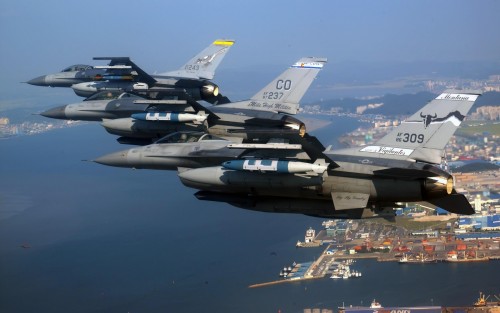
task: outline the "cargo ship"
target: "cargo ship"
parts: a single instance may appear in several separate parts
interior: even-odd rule
[[[500,313],[500,298],[495,295],[498,301],[496,302],[488,302],[489,296],[487,297],[480,291],[480,295],[476,302],[473,303],[473,306],[457,307],[431,306],[384,307],[374,299],[370,307],[351,306],[347,307],[338,307],[338,313]]]
[[[369,307],[352,306],[348,307],[339,307],[338,310],[339,313],[442,313],[442,306],[420,306],[410,307],[412,306],[406,307],[383,307],[380,303],[374,300]]]
[[[484,254],[481,256],[477,255],[480,254],[476,251],[471,250],[466,253],[464,250],[462,255],[461,255],[456,251],[452,250],[447,253],[447,256],[446,261],[449,262],[482,262],[489,261],[489,258],[484,255]]]
[[[431,258],[427,256],[422,253],[421,253],[414,258],[409,258],[407,254],[403,254],[403,255],[399,260],[398,262],[401,264],[414,263],[412,264],[419,263],[437,263],[437,261],[435,258]]]

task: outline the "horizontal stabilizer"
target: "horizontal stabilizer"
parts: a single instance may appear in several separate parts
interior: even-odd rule
[[[231,103],[231,101],[228,97],[224,96],[219,93],[217,96],[206,99],[205,100],[205,101],[214,105],[218,105]]]
[[[428,202],[449,212],[452,213],[464,215],[471,215],[475,213],[475,211],[465,196],[457,193],[452,194],[438,199],[434,199]]]

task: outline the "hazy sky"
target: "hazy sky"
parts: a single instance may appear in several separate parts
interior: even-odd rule
[[[500,1],[488,1],[379,1],[236,1],[232,0],[146,1],[109,0],[63,1],[49,0],[39,1],[0,0],[0,62],[2,70],[0,91],[10,90],[20,82],[45,74],[58,71],[71,64],[80,63],[97,64],[92,60],[92,56],[129,56],[148,72],[175,70],[216,38],[231,38],[237,41],[219,69],[239,68],[259,71],[259,66],[289,65],[302,56],[328,56],[330,64],[352,62],[471,61],[500,61]]]

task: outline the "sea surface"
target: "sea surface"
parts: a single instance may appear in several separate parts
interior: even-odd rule
[[[198,201],[193,195],[195,191],[184,187],[177,178],[176,172],[114,168],[84,161],[112,152],[129,148],[119,144],[95,122],[81,126],[56,130],[33,136],[23,136],[0,140],[0,312],[279,312],[303,312],[303,308],[336,308],[342,305],[368,305],[375,298],[385,306],[406,305],[469,305],[477,298],[479,290],[489,294],[500,294],[500,262],[457,264],[405,265],[365,260],[355,263],[353,268],[362,272],[364,277],[357,280],[337,281],[326,279],[277,285],[249,290],[248,285],[277,279],[281,268],[295,262],[314,261],[324,248],[295,249],[296,240],[302,240],[306,229],[310,226],[319,229],[323,219],[291,214],[274,214],[243,210],[221,203]],[[330,125],[313,131],[324,144],[338,147],[335,137],[358,127],[359,123],[351,118],[332,117]]]

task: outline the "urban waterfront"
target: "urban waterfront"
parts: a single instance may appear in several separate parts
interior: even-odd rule
[[[214,311],[221,312],[299,312],[312,307],[334,309],[342,305],[369,305],[374,298],[386,306],[407,305],[471,305],[481,291],[487,294],[499,294],[497,275],[500,270],[500,261],[486,263],[401,265],[394,262],[379,263],[374,260],[359,260],[355,267],[364,273],[359,280],[336,281],[331,279],[298,282],[249,290],[249,285],[278,277],[279,269],[293,262],[313,262],[324,248],[296,249],[295,244],[308,226],[320,227],[322,219],[290,214],[273,214],[242,210],[223,204],[197,201],[193,191],[182,186],[175,172],[119,169],[81,161],[124,148],[95,123],[65,129],[60,129],[33,136],[15,137],[0,141],[1,156],[0,207],[0,312],[145,312],[179,311],[184,312]],[[360,126],[353,118],[329,117],[331,124],[314,132],[325,145],[331,144],[338,148],[335,138]]]

